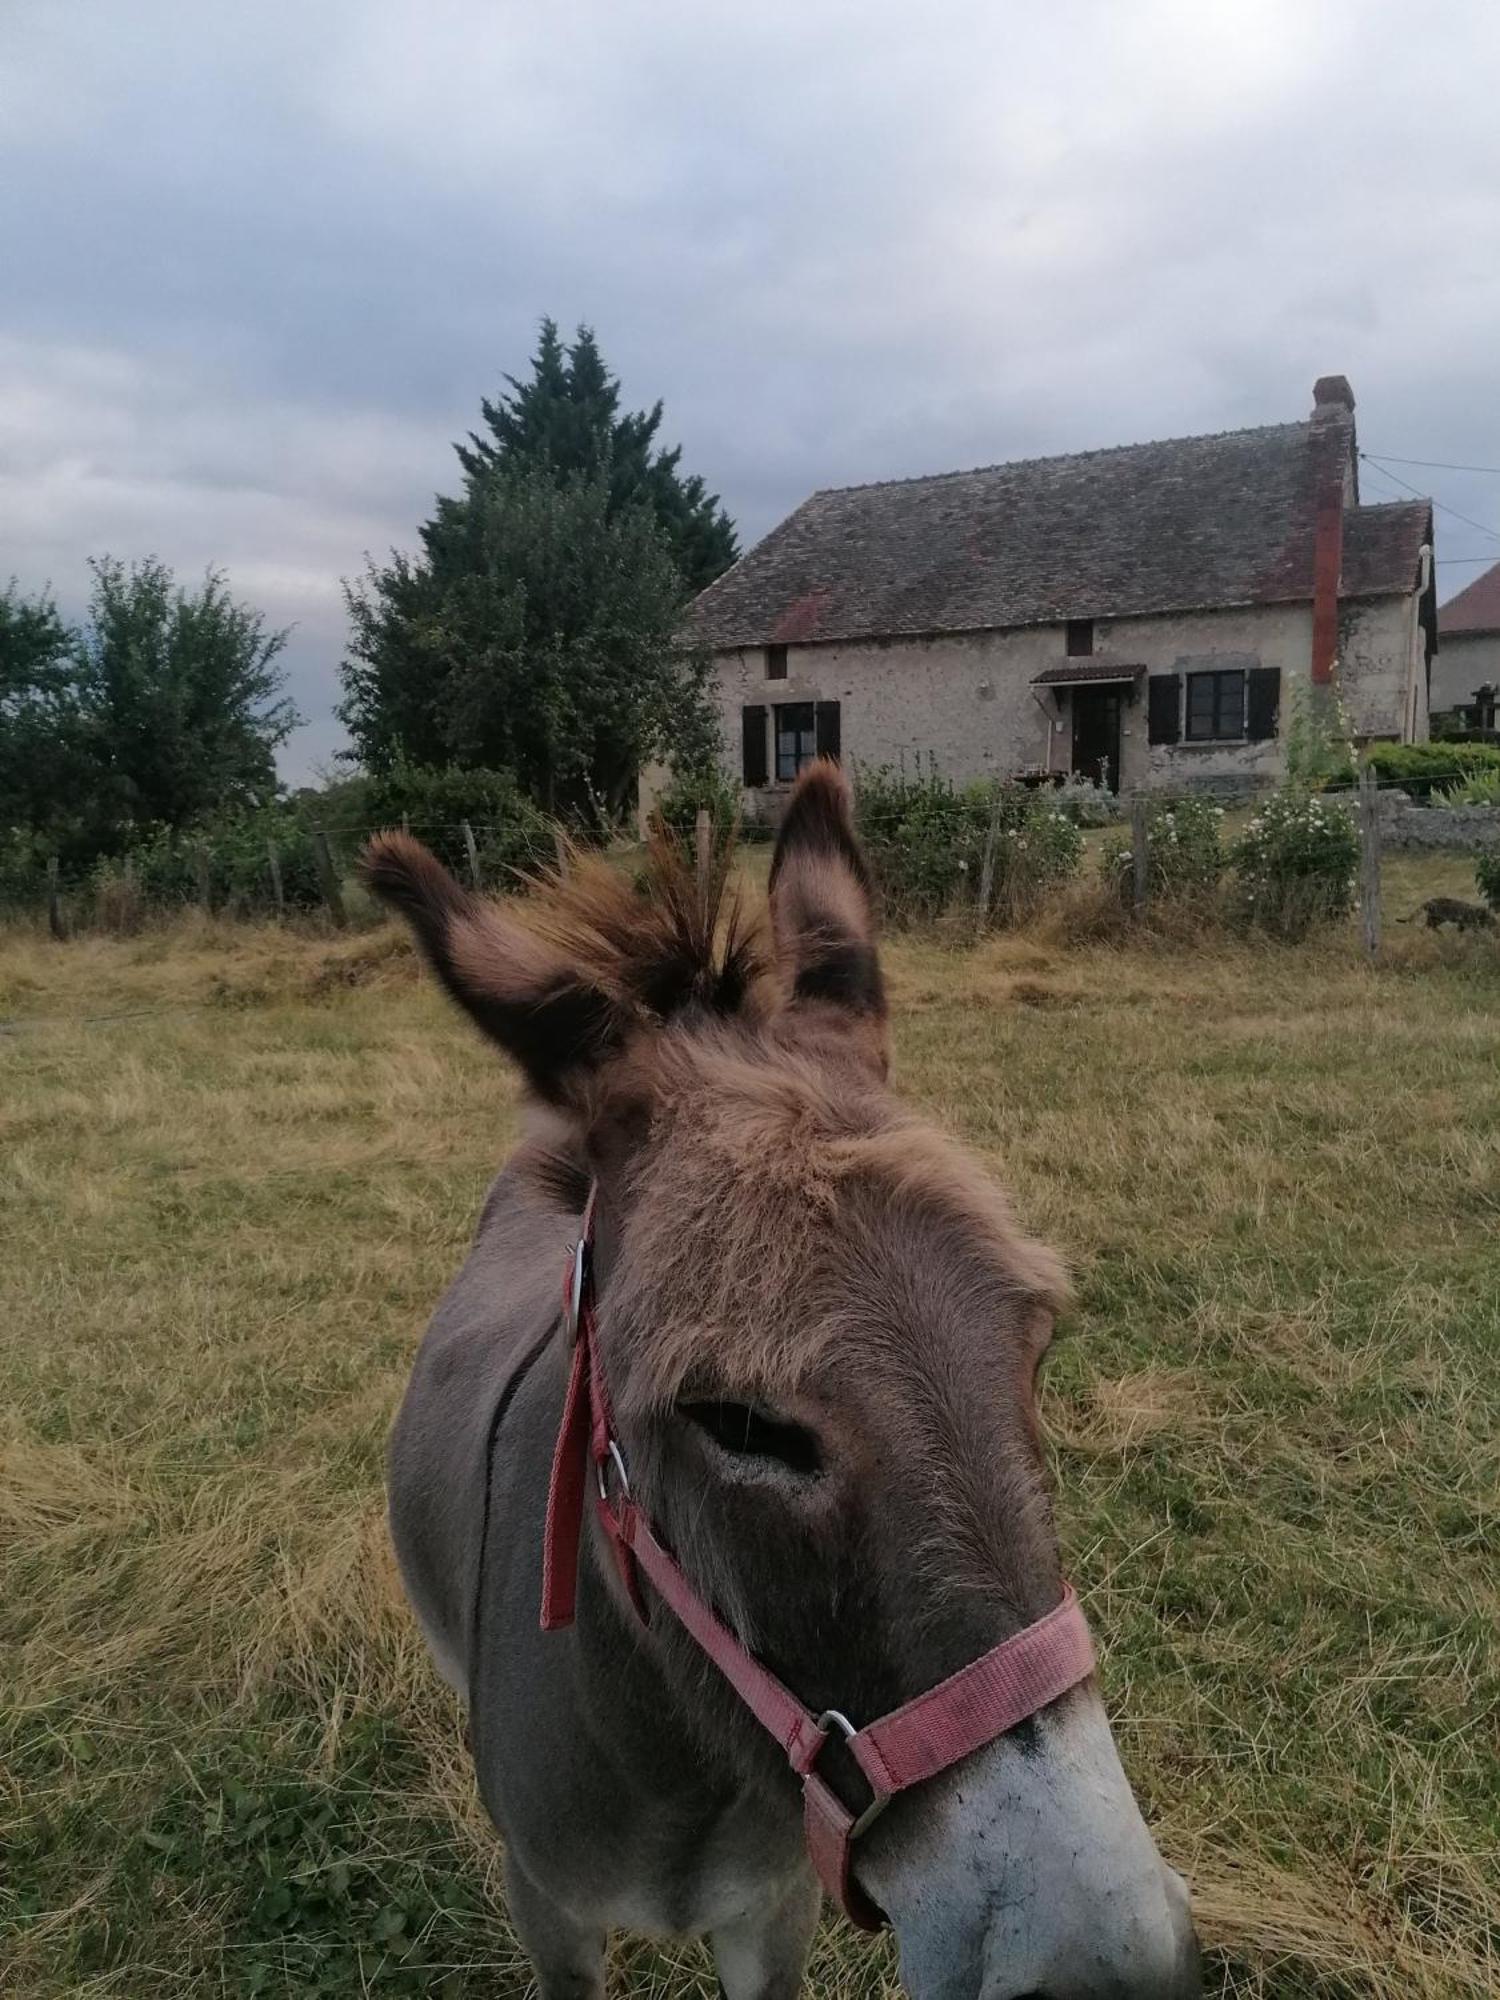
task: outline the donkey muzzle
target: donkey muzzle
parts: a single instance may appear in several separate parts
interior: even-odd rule
[[[999,1739],[893,1808],[870,1833],[859,1860],[860,1879],[886,1912],[898,1936],[904,1984],[914,2000],[1189,2000],[1201,1992],[1200,1958],[1185,1884],[1157,1852],[1123,1773],[1098,1693],[1092,1686],[1075,1689],[1020,1731]]]

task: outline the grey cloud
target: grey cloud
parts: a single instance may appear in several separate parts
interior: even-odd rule
[[[0,64],[0,174],[23,195],[0,214],[7,291],[0,315],[0,569],[78,595],[88,553],[156,551],[185,569],[218,559],[279,623],[295,621],[294,694],[315,721],[288,754],[296,776],[337,741],[329,713],[343,627],[337,582],[371,549],[410,541],[483,394],[526,358],[540,314],[591,320],[635,400],[666,398],[669,429],[753,538],[814,486],[1300,415],[1314,374],[1340,368],[1354,380],[1369,449],[1500,466],[1500,411],[1491,387],[1500,299],[1500,132],[1492,115],[1500,20],[1484,0],[1448,0],[1421,17],[1390,4],[1079,0],[1027,11],[970,0],[706,10],[685,0],[591,0],[564,10],[473,0],[228,8],[12,1]],[[1500,528],[1500,478],[1392,469]],[[1439,554],[1457,558],[1500,546],[1446,519]],[[1474,565],[1441,572],[1445,591],[1476,573]]]

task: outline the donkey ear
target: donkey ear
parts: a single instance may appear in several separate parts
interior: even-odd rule
[[[451,995],[522,1070],[536,1094],[553,1105],[575,1107],[589,1078],[620,1046],[624,1021],[610,999],[498,904],[466,892],[422,844],[403,833],[377,835],[364,850],[360,870],[371,892],[406,917],[427,960]]]
[[[792,1007],[823,1005],[857,1017],[875,1029],[879,1061],[884,1064],[885,989],[876,951],[868,866],[854,834],[851,795],[846,777],[831,760],[821,758],[803,771],[782,821],[770,872],[771,911],[778,955],[787,979]]]

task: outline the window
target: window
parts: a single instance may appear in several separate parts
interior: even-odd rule
[[[787,660],[788,650],[786,645],[769,645],[766,650],[766,679],[783,680],[787,678]]]
[[[1246,675],[1243,669],[1191,673],[1187,677],[1186,737],[1188,741],[1243,740],[1246,735]]]
[[[776,766],[775,774],[778,781],[788,782],[794,779],[805,763],[812,761],[817,754],[815,704],[806,702],[780,705],[774,709]]]
[[[1074,618],[1066,621],[1066,653],[1068,657],[1087,657],[1094,652],[1094,620],[1087,618]]]

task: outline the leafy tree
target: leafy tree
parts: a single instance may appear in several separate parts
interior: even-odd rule
[[[168,568],[153,557],[129,566],[107,557],[91,563],[94,580],[87,620],[76,644],[79,693],[88,717],[104,794],[118,819],[180,827],[214,811],[256,808],[276,795],[274,751],[301,719],[281,694],[284,676],[277,662],[289,634],[267,630],[262,614],[232,599],[223,573],[211,569],[196,592],[179,588]]]
[[[28,601],[13,582],[0,593],[0,829],[24,829],[51,845],[68,842],[89,803],[94,766],[91,721],[80,695],[74,639],[47,593]]]
[[[511,770],[531,797],[546,808],[579,817],[623,808],[643,758],[668,748],[701,763],[710,733],[703,661],[685,657],[675,638],[685,598],[721,572],[736,555],[732,524],[700,479],[681,474],[678,451],[657,447],[662,411],[621,412],[619,387],[585,326],[567,346],[547,320],[527,380],[508,379],[508,394],[482,404],[484,429],[456,448],[465,480],[460,494],[439,499],[416,556],[397,553],[346,589],[351,625],[340,712],[366,767],[476,765]]]
[[[466,507],[491,473],[524,463],[548,467],[559,481],[574,475],[607,480],[612,515],[644,501],[660,525],[687,597],[706,587],[736,559],[737,547],[733,523],[699,477],[680,473],[681,448],[660,449],[656,442],[664,411],[659,400],[649,412],[621,413],[619,382],[609,373],[592,330],[580,325],[571,346],[564,346],[554,320],[544,319],[529,380],[506,377],[510,394],[480,403],[488,436],[471,433],[468,444],[456,447],[468,483],[461,499],[439,501],[438,521]]]
[[[347,591],[352,628],[341,713],[368,768],[380,772],[403,760],[436,767],[451,763],[512,771],[527,794],[548,810],[585,818],[623,810],[642,760],[680,739],[698,742],[704,731],[703,663],[684,659],[673,638],[681,607],[680,580],[651,514],[640,504],[616,509],[605,477],[576,473],[559,481],[548,468],[524,464],[496,466],[474,480],[466,504],[443,510],[424,532],[425,558],[396,557]]]

